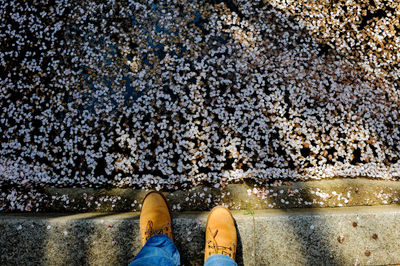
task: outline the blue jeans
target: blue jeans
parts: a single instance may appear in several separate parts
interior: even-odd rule
[[[154,236],[147,240],[147,242],[134,259],[128,266],[151,266],[176,266],[180,265],[180,255],[176,247],[172,241],[167,235],[160,234]],[[207,259],[204,265],[207,266],[237,266],[236,262],[231,258],[225,255],[218,254],[212,256]]]

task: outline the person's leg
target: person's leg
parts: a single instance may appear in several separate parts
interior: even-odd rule
[[[129,266],[149,265],[162,266],[173,266],[180,265],[180,255],[176,247],[170,238],[167,235],[159,234],[149,238],[144,246],[141,250],[136,256]]]
[[[168,265],[180,265],[180,255],[173,241],[170,212],[165,197],[160,193],[154,191],[149,193],[148,193],[143,201],[140,217],[140,231],[143,248],[134,259],[130,265],[155,265],[159,266]]]
[[[218,254],[216,254],[211,256],[205,261],[204,266],[237,266],[237,263],[230,257],[226,255]]]
[[[207,220],[206,229],[205,263],[204,265],[207,266],[219,265],[226,266],[237,266],[235,259],[237,243],[237,234],[233,216],[227,208],[220,206],[216,206],[210,213]]]

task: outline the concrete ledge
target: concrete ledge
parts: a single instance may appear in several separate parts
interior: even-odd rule
[[[400,199],[400,181],[376,180],[364,178],[356,179],[334,179],[317,181],[297,182],[277,182],[273,184],[265,185],[247,183],[237,184],[229,184],[222,188],[198,187],[186,190],[168,191],[163,192],[170,204],[173,211],[206,211],[218,204],[223,204],[231,209],[244,210],[277,209],[300,208],[363,206],[398,204]],[[30,193],[21,192],[20,197],[29,203],[32,207],[22,210],[45,212],[117,212],[140,211],[141,202],[148,191],[139,189],[123,189],[117,188],[113,189],[53,188],[42,188],[37,199],[29,199]],[[0,211],[6,212],[19,210],[9,198],[0,196]]]
[[[382,265],[400,263],[400,206],[381,206],[379,207],[359,207],[291,210],[243,211],[234,211],[239,236],[238,259],[239,265],[370,265]],[[106,213],[88,213],[71,215],[49,214],[0,214],[0,265],[127,265],[140,250],[139,227],[139,213],[110,214]],[[173,214],[173,223],[176,243],[181,253],[183,265],[202,265],[205,223],[208,213],[186,212]]]

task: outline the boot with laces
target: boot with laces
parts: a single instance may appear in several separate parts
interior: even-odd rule
[[[141,234],[142,246],[144,246],[147,240],[151,237],[158,234],[164,234],[169,236],[173,240],[172,230],[171,223],[171,217],[167,202],[165,198],[160,192],[152,191],[146,195],[143,201],[141,210],[140,219],[140,230]]]
[[[236,251],[237,243],[237,234],[233,216],[227,208],[220,206],[218,206],[213,208],[208,217],[206,227],[206,241],[204,262],[211,256],[217,254],[227,255],[228,256],[235,260]]]

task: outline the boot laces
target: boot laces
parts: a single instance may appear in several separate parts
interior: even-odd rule
[[[232,246],[222,246],[217,244],[216,237],[218,233],[218,228],[213,234],[210,228],[208,228],[209,231],[211,235],[212,238],[213,239],[208,241],[208,247],[214,249],[215,254],[219,254],[226,255],[232,258],[234,258],[236,248],[234,243],[233,242]]]
[[[162,234],[169,235],[171,226],[169,222],[166,223],[159,228],[155,228],[153,227],[153,223],[150,219],[150,221],[148,221],[145,231],[145,239],[146,241],[151,237],[158,234]]]

